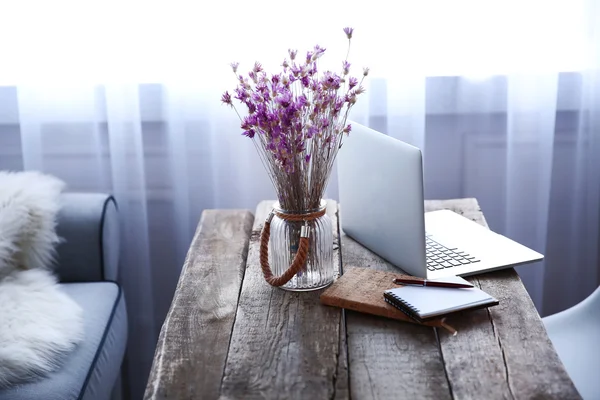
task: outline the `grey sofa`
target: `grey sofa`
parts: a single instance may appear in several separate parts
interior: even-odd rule
[[[68,400],[72,399],[105,400],[119,395],[120,372],[127,341],[127,316],[124,295],[116,282],[119,263],[119,223],[116,203],[111,196],[103,194],[68,193],[63,195],[63,205],[59,218],[57,232],[65,241],[59,245],[56,267],[63,289],[84,309],[85,339],[66,359],[59,370],[39,380],[0,391],[0,400]]]

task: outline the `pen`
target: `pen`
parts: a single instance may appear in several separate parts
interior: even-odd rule
[[[415,278],[405,279],[397,278],[392,281],[396,284],[406,285],[438,287],[455,288],[471,288],[474,286],[470,284],[457,283],[451,282],[435,281]]]

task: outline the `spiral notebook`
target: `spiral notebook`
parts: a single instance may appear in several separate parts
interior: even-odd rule
[[[499,304],[498,300],[478,288],[453,288],[431,287],[409,286],[402,286],[384,291],[384,297],[387,302],[404,312],[409,316],[419,322],[423,322],[453,313],[461,311],[493,306]],[[460,283],[468,282],[459,277],[447,277],[439,280]]]

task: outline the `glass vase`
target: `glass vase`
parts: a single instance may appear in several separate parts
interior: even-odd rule
[[[286,290],[295,291],[309,291],[323,288],[331,284],[334,278],[333,253],[333,230],[331,218],[326,214],[306,222],[294,222],[281,218],[276,214],[289,215],[299,215],[313,213],[325,210],[326,202],[321,200],[319,209],[309,210],[302,212],[290,212],[280,208],[279,203],[275,203],[274,208],[275,214],[271,222],[269,248],[269,262],[274,276],[280,276],[290,267],[298,250],[302,227],[307,223],[309,235],[309,248],[306,260],[302,267],[290,281],[279,287]]]

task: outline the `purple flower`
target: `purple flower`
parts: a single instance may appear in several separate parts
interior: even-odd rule
[[[227,90],[222,96],[221,99],[222,102],[231,106],[233,106],[231,98],[231,95],[230,95]]]
[[[255,92],[251,94],[250,99],[254,102],[258,103],[261,102],[262,98],[259,93]]]
[[[349,92],[345,97],[345,101],[351,105],[355,104],[356,102],[356,94],[353,92]]]
[[[353,28],[349,27],[345,27],[343,30],[346,34],[348,39],[350,39],[352,38]]]
[[[277,126],[274,126],[271,132],[271,134],[273,138],[277,138],[280,136],[282,131],[280,126],[279,125],[275,125]]]
[[[316,127],[311,125],[308,129],[307,132],[306,136],[310,139],[311,138],[315,135],[316,135],[318,131]]]
[[[241,134],[245,136],[246,136],[252,139],[255,135],[255,130],[253,129],[248,129]]]
[[[296,103],[296,108],[300,109],[300,108],[304,107],[307,103],[307,99],[305,95],[302,95],[298,97]]]
[[[310,162],[311,156],[312,155],[308,154],[305,156],[305,162],[308,164]]]
[[[265,89],[265,90],[261,92],[261,94],[265,102],[269,102],[271,100],[270,91],[267,89]]]
[[[315,54],[311,51],[308,51],[306,57],[306,62],[307,64],[311,62],[313,59],[313,54]]]
[[[255,88],[256,92],[258,92],[262,95],[266,92],[270,91],[269,90],[267,86],[268,80],[267,81],[263,81],[262,78],[257,84]]]
[[[238,62],[234,62],[230,63],[230,65],[234,73],[236,73],[238,68],[239,64]]]
[[[329,71],[326,71],[322,80],[323,87],[326,89],[335,89],[337,90],[340,86],[340,77],[333,73]]]
[[[297,54],[297,50],[288,49],[288,51],[290,58],[292,61],[295,60],[296,54]]]
[[[317,44],[314,48],[314,52],[312,56],[312,59],[313,61],[321,57],[324,53],[326,49],[324,48],[322,48],[318,45]]]
[[[282,64],[283,68],[284,66],[284,70],[289,67],[289,64],[287,60],[288,59],[284,59],[283,63]]]
[[[255,62],[253,69],[253,72],[258,73],[262,71],[263,70],[262,66],[259,62]]]
[[[238,87],[234,90],[236,94],[234,97],[239,100],[243,102],[249,95],[247,91],[244,88]]]
[[[350,65],[351,65],[347,60],[343,61],[343,71],[344,75],[347,75],[349,73]]]
[[[349,124],[345,127],[347,128],[344,128],[343,132],[347,134],[349,134],[351,130],[352,129],[351,124]]]
[[[358,79],[354,77],[350,77],[349,80],[349,89],[351,89],[355,87],[358,83]]]
[[[266,112],[267,111],[263,112],[265,120],[270,124],[278,121],[278,119],[277,115],[273,112],[270,111]]]
[[[337,114],[340,112],[344,104],[344,98],[338,97],[335,99],[334,108],[334,113]]]
[[[244,103],[246,104],[248,108],[248,112],[251,114],[252,114],[256,111],[256,107],[254,103],[248,100]]]
[[[257,124],[257,120],[255,115],[249,115],[245,117],[244,118],[242,122],[241,127],[244,130],[248,130],[250,129]]]
[[[310,82],[309,76],[305,75],[300,79],[302,84],[305,88],[309,86]]]

